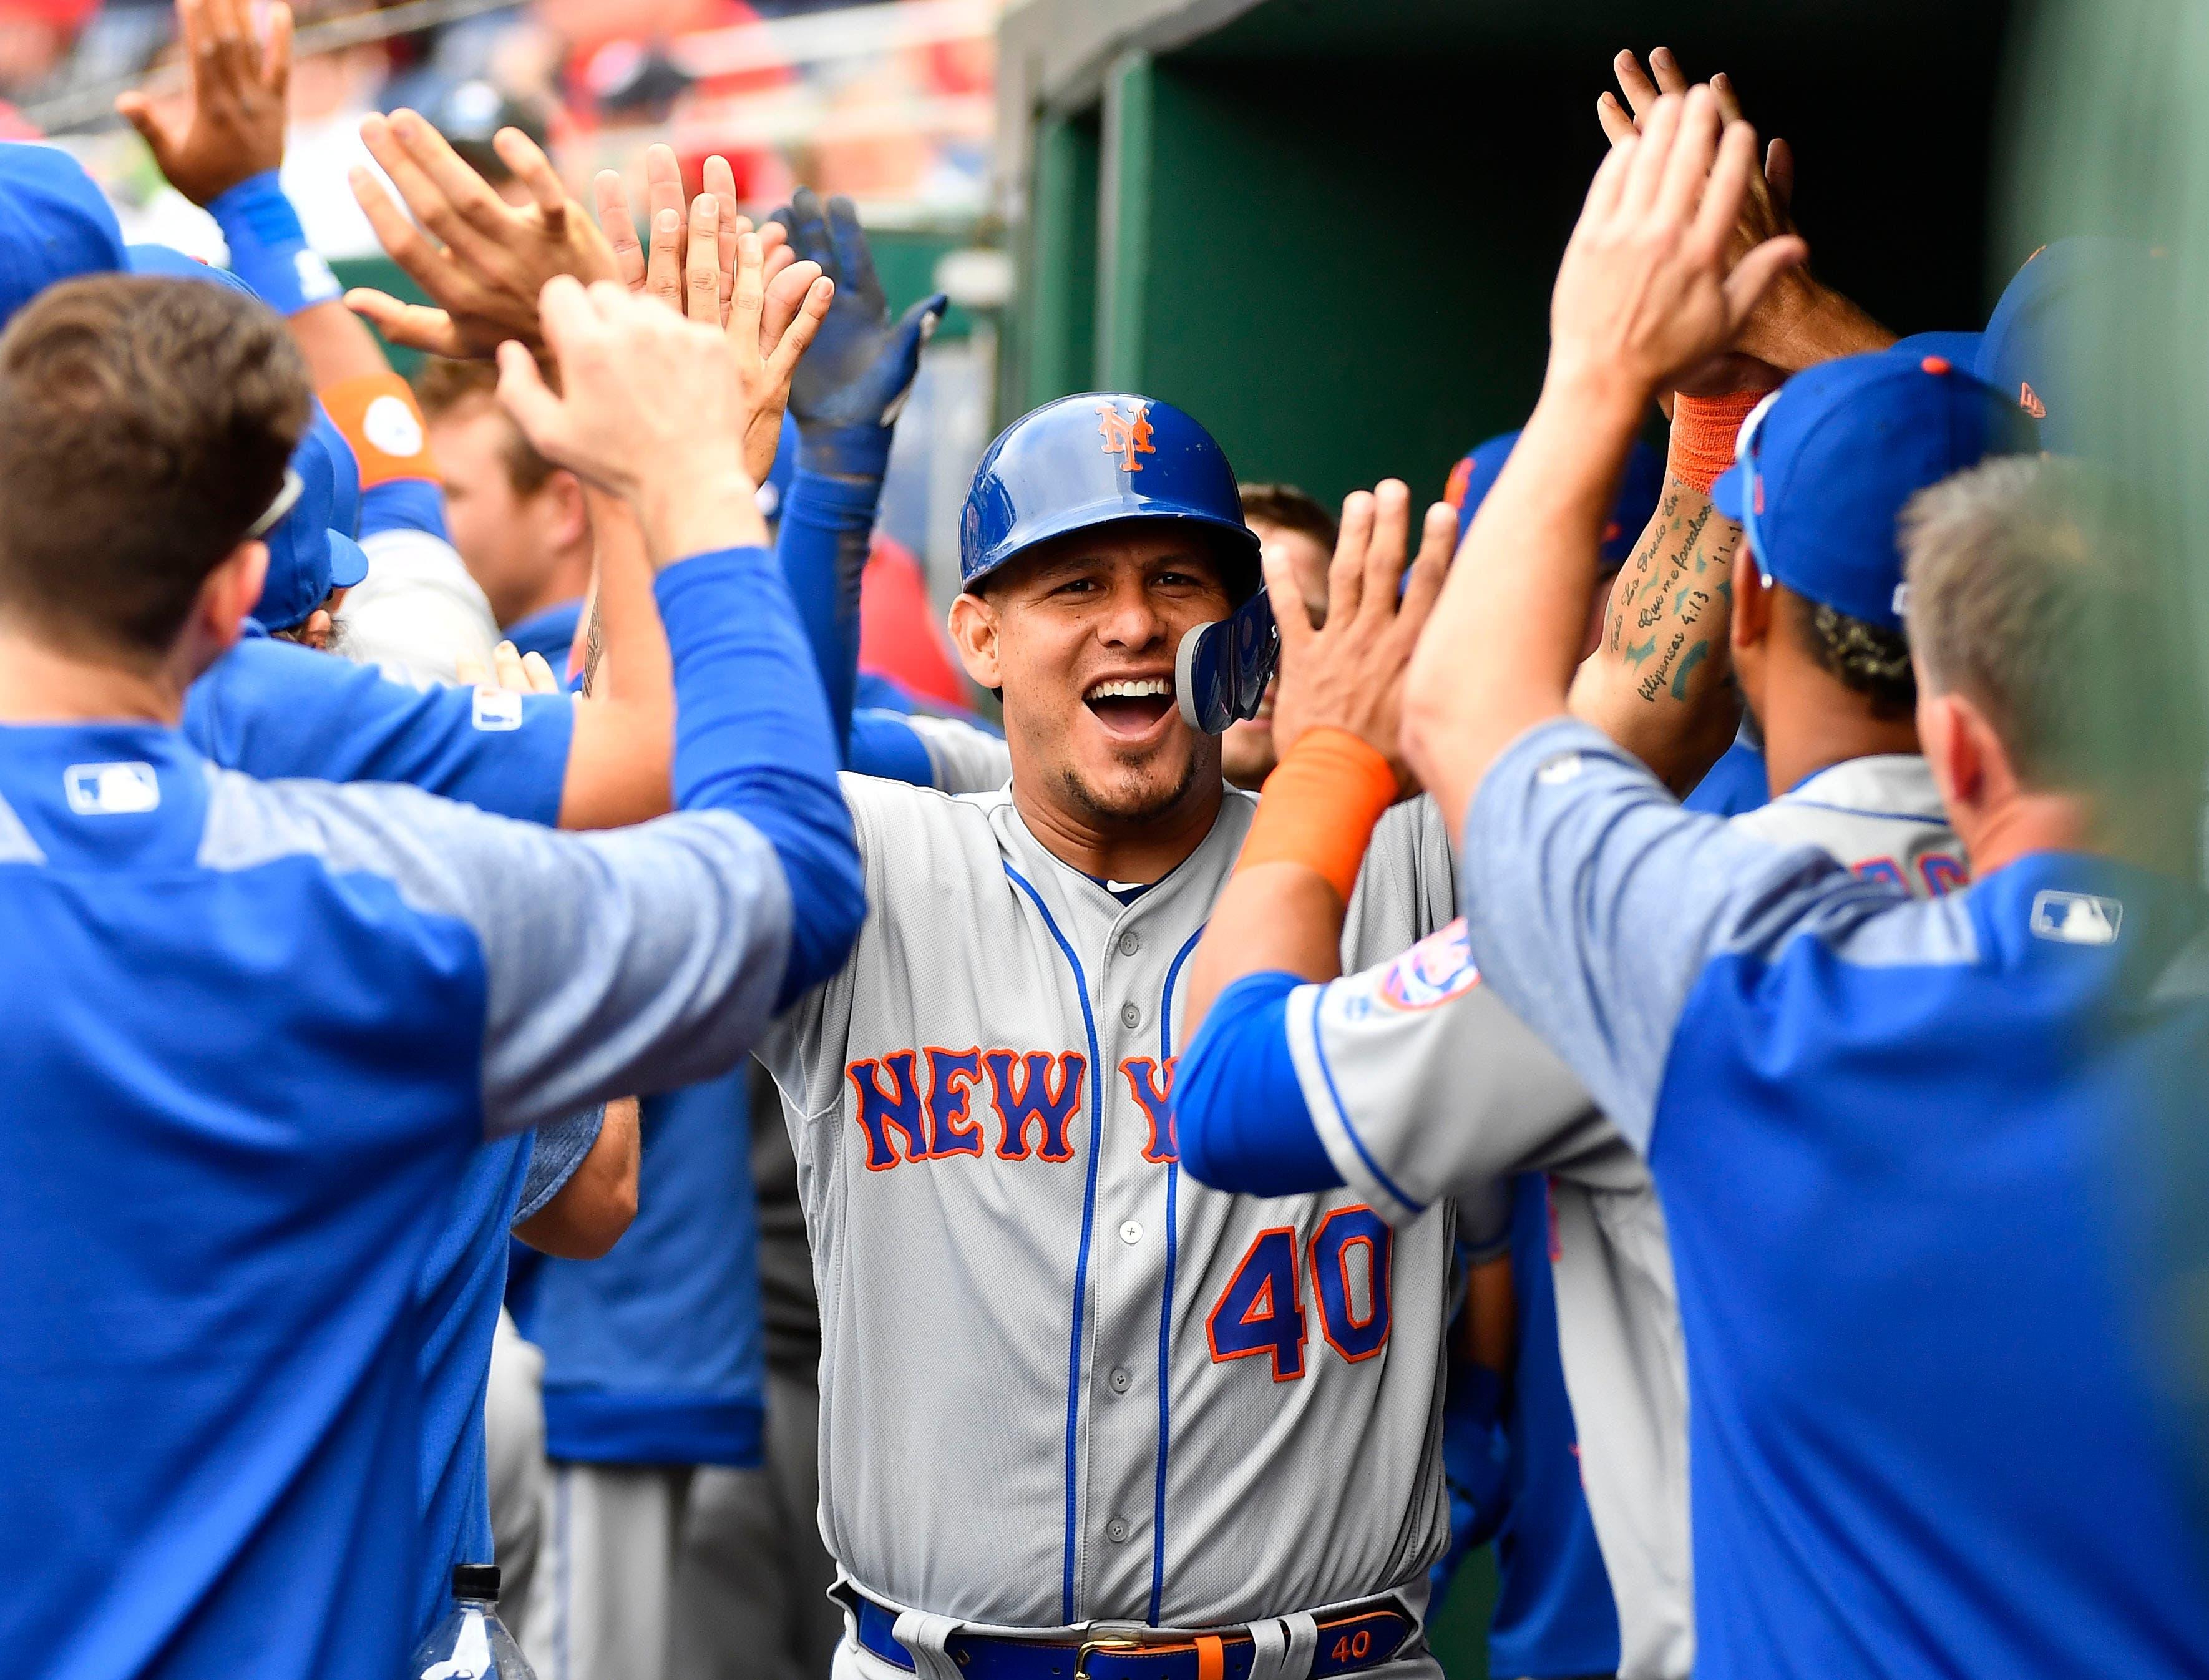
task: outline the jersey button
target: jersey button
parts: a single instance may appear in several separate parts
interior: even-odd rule
[[[1139,934],[1132,930],[1123,933],[1118,946],[1119,953],[1124,956],[1133,956],[1140,951],[1141,942]]]
[[[1129,1538],[1131,1531],[1129,1524],[1123,1519],[1116,1517],[1108,1521],[1105,1528],[1106,1538],[1115,1545],[1125,1542]]]
[[[1123,1027],[1133,1029],[1140,1025],[1141,1018],[1141,1009],[1135,1003],[1130,1001],[1123,1004],[1119,1015]]]
[[[1123,1243],[1132,1246],[1140,1243],[1144,1236],[1144,1227],[1138,1220],[1130,1219],[1123,1223],[1119,1229],[1119,1233]]]
[[[1125,1394],[1132,1385],[1132,1375],[1125,1366],[1115,1366],[1109,1374],[1110,1386],[1116,1394]]]

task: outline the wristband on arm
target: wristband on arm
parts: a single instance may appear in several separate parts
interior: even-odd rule
[[[1378,750],[1347,730],[1322,726],[1306,732],[1265,781],[1259,807],[1237,864],[1237,872],[1264,864],[1291,861],[1313,870],[1327,880],[1346,905],[1351,895],[1374,828],[1399,795],[1395,774]]]
[[[280,184],[278,172],[272,170],[253,176],[214,198],[207,207],[223,234],[230,253],[230,268],[276,311],[288,317],[313,306],[339,299],[342,290],[328,263],[309,246],[298,214]]]
[[[439,480],[440,476],[428,445],[425,419],[411,388],[395,373],[384,372],[358,376],[322,388],[319,393],[324,406],[356,453],[364,491],[395,479]]]
[[[1706,496],[1718,478],[1734,464],[1740,427],[1765,394],[1749,392],[1715,397],[1693,397],[1682,394],[1675,398],[1667,464],[1668,473]]]

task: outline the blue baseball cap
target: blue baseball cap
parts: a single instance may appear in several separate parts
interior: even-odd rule
[[[1889,630],[1903,630],[1903,561],[1897,534],[1898,516],[1911,496],[1991,455],[2033,452],[2038,447],[2031,421],[2013,401],[1944,357],[1899,354],[1891,350],[1824,362],[1795,376],[1757,407],[1743,426],[1735,465],[1713,485],[1711,499],[1719,512],[1742,524],[1761,575],[1807,598]]]
[[[1889,352],[1921,357],[1937,355],[1965,370],[1974,370],[1984,334],[1975,331],[1928,331],[1903,337],[1888,347]]]
[[[2056,241],[2037,250],[2010,280],[1990,316],[1974,366],[1977,374],[2039,421],[2042,446],[2061,455],[2082,451],[2075,334],[2092,327],[2094,318],[2110,316],[2137,305],[2149,282],[2157,253],[2138,242],[2110,237],[2083,236]]]
[[[133,243],[125,249],[125,266],[131,274],[149,277],[195,279],[225,286],[257,299],[258,294],[248,282],[227,269],[204,262],[173,247],[151,243]]]
[[[53,147],[24,142],[0,142],[0,324],[4,324],[48,286],[87,274],[122,271],[125,265],[123,243],[116,215],[99,188],[73,156]]]
[[[1621,487],[1604,532],[1600,552],[1602,565],[1613,568],[1623,565],[1658,506],[1664,479],[1664,455],[1637,440],[1628,458]],[[1458,540],[1461,545],[1479,505],[1492,487],[1521,435],[1516,430],[1485,440],[1460,461],[1449,477],[1444,497],[1458,509]]]
[[[334,429],[318,406],[316,416],[288,463],[302,487],[289,509],[264,538],[269,551],[268,570],[252,616],[267,629],[285,629],[304,621],[324,600],[333,588],[357,586],[367,574],[369,560],[352,537],[333,527],[339,514],[340,466],[328,439]]]

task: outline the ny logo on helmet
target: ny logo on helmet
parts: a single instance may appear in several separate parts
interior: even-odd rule
[[[1100,404],[1094,410],[1101,418],[1098,431],[1104,440],[1103,453],[1121,455],[1123,470],[1129,472],[1142,471],[1141,464],[1134,458],[1138,454],[1155,454],[1147,413],[1147,405],[1139,404],[1132,419],[1124,415],[1116,404]]]

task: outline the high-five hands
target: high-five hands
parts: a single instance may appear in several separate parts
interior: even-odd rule
[[[594,179],[594,199],[599,226],[612,249],[621,280],[633,291],[642,291],[679,310],[687,307],[682,292],[689,262],[689,219],[677,157],[671,147],[655,143],[644,154],[647,240],[641,238],[631,211],[626,184],[618,171],[601,171]],[[719,302],[724,318],[729,308],[736,263],[736,243],[739,229],[752,224],[739,213],[733,171],[725,157],[709,156],[702,165],[703,190],[716,199],[718,258],[722,276]],[[776,333],[774,281],[797,257],[781,226],[771,220],[759,228],[768,286],[767,330]]]
[[[355,289],[346,302],[394,342],[449,358],[485,359],[509,339],[535,348],[544,342],[538,304],[543,287],[555,275],[589,283],[617,278],[613,250],[580,206],[572,202],[544,152],[517,128],[501,129],[493,147],[531,195],[527,205],[509,205],[418,113],[404,109],[363,118],[361,137],[413,215],[393,203],[371,172],[356,166],[349,175],[352,189],[387,253],[433,301],[430,306],[410,305],[374,289]]]
[[[1598,169],[1560,268],[1552,298],[1551,379],[1628,387],[1640,404],[1682,373],[1737,343],[1759,300],[1780,274],[1806,259],[1807,245],[1791,232],[1766,237],[1736,252],[1736,232],[1755,165],[1755,135],[1746,121],[1722,124],[1721,102],[1709,87],[1697,86],[1682,95],[1663,94],[1649,106],[1638,132],[1620,136]]]
[[[1387,479],[1371,492],[1356,491],[1345,500],[1337,545],[1327,574],[1325,625],[1315,629],[1306,611],[1277,611],[1282,647],[1272,726],[1276,747],[1284,759],[1306,731],[1329,726],[1356,734],[1387,757],[1405,793],[1417,786],[1401,756],[1399,724],[1403,681],[1413,648],[1442,589],[1457,535],[1457,513],[1446,503],[1435,503],[1425,513],[1418,552],[1405,571],[1411,494],[1403,481]],[[1277,603],[1297,603],[1305,597],[1285,550],[1268,547],[1261,555],[1268,591]]]
[[[1845,297],[1819,281],[1799,263],[1785,271],[1761,298],[1732,349],[1680,376],[1676,388],[1694,395],[1770,388],[1788,375],[1825,359],[1884,347],[1895,337]],[[1767,148],[1761,173],[1751,170],[1730,246],[1730,260],[1737,261],[1756,244],[1797,232],[1791,215],[1796,162],[1785,142],[1774,138]],[[1619,52],[1613,63],[1627,105],[1607,92],[1598,99],[1598,120],[1614,145],[1634,135],[1662,96],[1685,94],[1691,85],[1673,53],[1661,46],[1651,53],[1646,72],[1630,51]],[[1718,73],[1708,83],[1728,128],[1743,121],[1742,107],[1730,80]]]
[[[756,232],[740,234],[728,325],[689,320],[610,280],[587,288],[564,274],[547,282],[539,304],[545,341],[558,364],[562,390],[552,392],[527,349],[514,340],[499,346],[500,396],[533,444],[547,457],[636,507],[655,565],[705,549],[765,541],[765,531],[741,461],[759,408],[788,378],[828,308],[831,286],[819,280],[771,356],[758,351],[764,267]],[[701,209],[691,250],[701,268],[719,249],[715,211]]]
[[[268,7],[266,42],[256,39],[244,0],[178,0],[182,45],[190,76],[191,107],[181,127],[163,117],[146,92],[125,93],[116,100],[116,109],[143,137],[165,178],[189,199],[202,207],[244,181],[278,167],[283,160],[288,83],[292,60],[292,20],[289,6],[278,3]]]
[[[774,460],[784,413],[790,402],[792,370],[804,364],[779,355],[803,315],[809,319],[798,347],[812,342],[840,288],[823,280],[820,263],[799,259],[787,244],[785,228],[771,220],[759,228],[736,210],[733,173],[724,158],[710,157],[704,166],[705,190],[683,210],[679,169],[671,148],[656,144],[646,153],[650,243],[640,243],[623,181],[615,172],[603,172],[594,184],[599,223],[615,254],[623,283],[634,292],[659,300],[695,322],[736,332],[735,296],[742,238],[754,234],[761,254],[761,306],[755,320],[755,343],[740,359],[752,382],[752,418],[744,447],[745,471],[755,484],[763,481]]]

